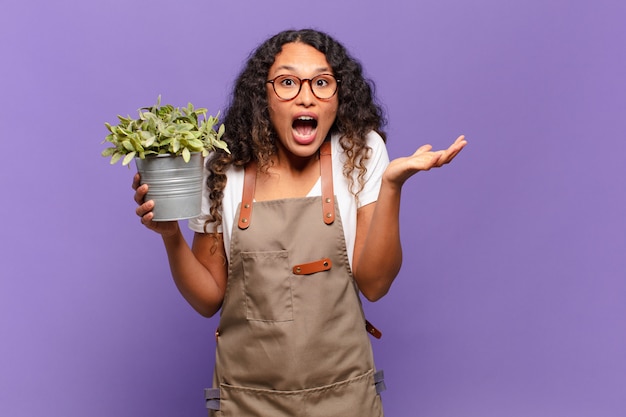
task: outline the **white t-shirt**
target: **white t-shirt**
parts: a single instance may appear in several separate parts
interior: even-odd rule
[[[375,202],[378,198],[383,173],[389,163],[389,159],[385,144],[382,139],[377,133],[372,131],[366,136],[366,143],[371,149],[370,157],[366,162],[367,169],[364,187],[358,196],[358,205],[355,197],[349,192],[349,181],[343,174],[345,155],[339,143],[339,135],[335,134],[331,138],[332,163],[334,191],[338,201],[338,209],[341,216],[346,242],[346,248],[351,266],[355,241],[357,208]],[[237,209],[242,197],[244,178],[244,168],[231,166],[227,172],[227,181],[224,191],[222,211],[223,221],[222,225],[218,228],[218,232],[222,233],[227,256],[229,256],[231,237]],[[210,209],[210,202],[208,196],[208,190],[204,186],[202,201],[202,215],[188,221],[189,228],[196,232],[204,233],[204,225]],[[321,196],[321,182],[319,178],[306,197]],[[207,231],[212,232],[213,228],[208,224]],[[205,168],[205,184],[208,172]],[[355,174],[355,185],[358,183]]]

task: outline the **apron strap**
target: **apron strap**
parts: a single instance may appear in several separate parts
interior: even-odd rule
[[[335,219],[335,204],[333,183],[332,170],[331,142],[327,140],[322,145],[320,149],[320,170],[322,194],[323,221],[328,225],[333,223]],[[257,169],[256,161],[252,161],[245,166],[244,183],[240,213],[238,221],[238,227],[243,230],[247,229],[250,225],[256,181]]]
[[[376,338],[379,339],[382,337],[382,332],[374,326],[368,321],[366,319],[366,331]]]
[[[332,167],[331,144],[327,139],[322,145],[320,149],[320,170],[322,194],[323,219],[325,224],[329,225],[333,223],[335,219],[335,203],[333,183]]]
[[[255,161],[252,161],[246,165],[244,177],[244,186],[240,210],[240,214],[238,222],[238,227],[241,229],[247,229],[250,224],[253,202],[255,191],[257,169],[257,165]]]
[[[210,410],[219,411],[220,409],[220,388],[208,388],[204,390],[206,403],[206,408]],[[376,393],[379,394],[387,389],[384,382],[384,373],[382,369],[374,373],[374,382]]]

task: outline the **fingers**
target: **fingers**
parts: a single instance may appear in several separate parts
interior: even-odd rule
[[[415,172],[422,171],[427,171],[434,167],[438,167],[441,159],[443,156],[443,151],[429,151],[421,153],[416,152],[411,159],[410,170]]]
[[[444,164],[446,163],[445,158],[446,156],[444,151],[438,151],[432,153],[433,155],[432,156],[430,165],[427,170],[429,170],[432,168],[440,167]]]
[[[427,145],[423,145],[416,150],[413,155],[414,156],[416,156],[423,153],[428,152],[432,150],[432,146],[429,144],[425,144]]]
[[[140,205],[136,208],[135,212],[139,217],[143,217],[148,214],[151,213],[154,208],[154,201],[150,200]]]
[[[135,191],[141,185],[140,181],[141,177],[139,173],[136,173],[133,178],[132,187]]]
[[[144,202],[145,196],[148,192],[148,188],[147,184],[141,184],[140,182],[141,178],[139,173],[136,173],[133,178],[132,187],[135,191],[134,198],[135,202],[140,205]]]
[[[453,160],[462,150],[465,146],[466,146],[467,142],[465,139],[464,135],[460,135],[454,143],[448,150],[449,154],[447,158],[447,162],[449,162]]]
[[[429,171],[430,169],[440,167],[451,162],[467,143],[464,136],[460,135],[447,149],[435,151],[432,150],[432,146],[428,144],[420,147],[416,150],[412,156],[398,158],[390,162],[389,166],[385,172],[386,180],[393,184],[401,186],[409,178],[418,172],[423,171]]]
[[[154,202],[151,200],[143,202],[148,191],[148,185],[140,183],[141,178],[138,172],[133,178],[132,187],[135,191],[134,200],[138,205],[135,211],[140,218],[142,224],[149,226],[152,220],[153,215],[152,211],[154,207]]]
[[[140,222],[145,226],[146,226],[150,227],[152,223],[153,215],[152,211],[148,212],[145,215],[141,216],[140,214]]]
[[[445,156],[450,156],[454,157],[467,143],[464,135],[460,135],[460,136],[456,138],[454,142],[445,150],[437,151],[433,151],[434,152],[441,153]],[[432,151],[432,147],[430,144],[425,144],[420,147],[414,152],[413,156],[416,156],[420,154]]]
[[[442,152],[442,156],[439,160],[437,166],[440,167],[451,162],[461,151],[467,143],[464,135],[460,135],[449,148],[444,151],[439,151]]]
[[[153,222],[154,215],[153,210],[154,206],[154,202],[151,200],[143,204],[142,204],[136,208],[136,212],[137,216],[139,216],[141,224],[152,230],[157,230],[159,226],[157,223]]]
[[[147,184],[143,184],[136,188],[136,191],[134,195],[134,201],[139,205],[143,204],[145,199],[145,197],[148,191],[148,187]]]

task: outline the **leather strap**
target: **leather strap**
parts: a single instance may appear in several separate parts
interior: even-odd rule
[[[382,332],[375,327],[368,321],[366,319],[366,331],[376,338],[379,339],[382,337]]]
[[[330,270],[332,266],[332,261],[328,258],[323,258],[323,259],[316,261],[304,264],[295,265],[293,268],[293,275],[306,275],[324,271]]]
[[[257,165],[255,161],[252,161],[245,166],[244,185],[240,210],[240,214],[238,222],[238,227],[241,229],[247,229],[250,224],[256,183]]]
[[[320,170],[322,194],[323,219],[325,224],[329,225],[333,223],[335,219],[335,203],[333,183],[332,167],[331,144],[327,139],[322,145],[320,149]]]
[[[322,210],[324,223],[328,225],[332,224],[335,219],[335,203],[333,182],[331,145],[330,141],[325,141],[320,148],[320,170],[322,194]],[[238,227],[244,230],[248,228],[250,224],[256,183],[257,165],[255,161],[252,161],[245,166],[244,184]]]

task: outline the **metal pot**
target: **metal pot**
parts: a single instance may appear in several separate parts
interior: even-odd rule
[[[176,156],[169,154],[165,154],[146,156],[145,159],[135,158],[137,169],[141,176],[141,184],[148,184],[149,189],[145,200],[153,200],[155,204],[153,211],[153,221],[167,221],[193,218],[201,213],[203,178],[203,158],[201,153],[193,153],[189,162],[185,162],[182,156]]]

